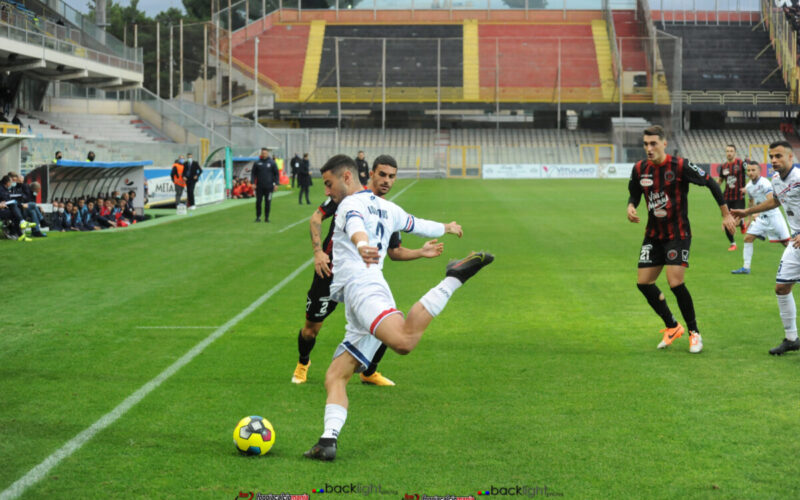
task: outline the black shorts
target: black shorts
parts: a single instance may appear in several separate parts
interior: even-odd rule
[[[739,200],[726,200],[726,204],[729,210],[732,209],[744,209],[745,207],[745,201],[746,200],[743,199]]]
[[[332,277],[321,278],[315,271],[312,283],[307,295],[306,314],[306,318],[308,321],[320,323],[329,315],[334,311],[338,303],[330,299],[330,286],[332,282]]]
[[[645,237],[641,247],[638,268],[642,268],[655,267],[667,265],[679,265],[685,267],[689,267],[689,253],[691,241],[690,239],[681,240],[677,239],[673,240],[659,240]]]

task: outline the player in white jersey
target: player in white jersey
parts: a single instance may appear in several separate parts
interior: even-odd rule
[[[779,242],[786,246],[790,237],[789,229],[784,218],[779,209],[775,208],[764,212],[757,216],[747,227],[747,231],[744,239],[743,256],[743,267],[732,271],[732,274],[749,274],[754,249],[753,244],[756,238],[763,239],[769,238],[769,242]],[[749,206],[752,207],[773,198],[773,186],[766,178],[761,176],[761,167],[757,162],[749,160],[746,169],[746,175],[750,179],[744,189],[749,198]]]
[[[792,293],[793,284],[800,281],[800,169],[793,166],[793,152],[790,144],[784,140],[769,144],[769,158],[775,172],[772,179],[774,196],[755,206],[731,211],[734,216],[739,218],[773,209],[783,204],[791,231],[791,239],[782,256],[777,272],[775,289],[780,315],[785,333],[785,338],[781,344],[768,352],[773,355],[781,355],[787,352],[800,350],[800,341],[798,337],[796,318],[796,306]]]
[[[353,374],[368,367],[375,352],[382,342],[400,354],[407,354],[415,348],[432,319],[441,312],[456,289],[495,258],[489,253],[472,253],[462,260],[448,264],[445,279],[425,294],[410,310],[406,319],[397,309],[390,289],[382,274],[382,267],[391,234],[396,231],[403,231],[427,237],[438,237],[448,233],[462,237],[462,227],[454,221],[446,224],[416,218],[395,204],[361,188],[354,159],[344,155],[336,155],[321,168],[327,195],[339,204],[336,214],[333,242],[333,259],[334,277],[331,287],[331,297],[338,302],[344,302],[347,323],[344,341],[337,348],[326,375],[325,384],[327,395],[324,420],[324,431],[318,442],[303,455],[312,459],[333,460],[336,455],[338,435],[346,420],[348,403],[346,385]]]

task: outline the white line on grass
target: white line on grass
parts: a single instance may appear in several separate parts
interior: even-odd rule
[[[309,220],[310,216],[304,218],[285,227],[278,231],[278,233],[281,233],[297,225]]]
[[[11,485],[0,494],[0,500],[9,500],[18,498],[26,489],[39,481],[63,460],[79,449],[99,432],[110,426],[120,418],[129,410],[184,366],[190,362],[208,346],[260,306],[292,280],[306,268],[313,263],[313,259],[309,259],[271,289],[226,323],[217,329],[171,365],[127,398],[115,408],[103,416],[88,428],[80,433]],[[416,180],[389,199],[394,200],[415,184]]]
[[[99,432],[110,426],[151,392],[157,388],[184,366],[190,362],[208,346],[260,306],[281,289],[312,263],[314,259],[309,259],[271,289],[226,323],[220,327],[167,368],[127,398],[111,411],[103,416],[88,428],[80,433],[11,485],[0,494],[0,500],[8,500],[18,498],[28,488],[42,479],[56,466],[63,460],[79,449]]]
[[[390,202],[394,200],[405,192],[418,182],[418,180],[414,180],[412,183],[407,186],[390,198],[389,197]]]
[[[211,329],[220,328],[219,326],[137,326],[136,329]]]
[[[307,221],[310,219],[310,216],[304,218],[289,225],[285,227],[278,231],[279,234],[286,231],[297,225]],[[398,197],[404,192],[414,185],[418,181],[414,179],[414,181],[396,194],[389,199],[392,201]]]

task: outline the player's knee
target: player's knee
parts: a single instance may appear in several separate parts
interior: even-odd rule
[[[668,278],[668,282],[670,289],[674,289],[684,284],[684,281],[682,277],[678,278],[679,277],[676,277],[672,278]]]
[[[352,374],[345,376],[335,371],[330,370],[326,373],[324,385],[327,391],[329,392],[334,389],[339,388],[346,386],[348,380]]]
[[[301,329],[301,335],[305,338],[309,340],[315,338],[319,333],[322,327],[322,323],[316,323],[307,321],[305,326]]]
[[[775,291],[776,295],[786,295],[792,292],[792,284],[790,283],[778,283],[780,284],[776,284]]]
[[[402,344],[393,346],[393,350],[398,354],[402,355],[406,355],[410,353],[413,348],[407,343],[400,343]]]

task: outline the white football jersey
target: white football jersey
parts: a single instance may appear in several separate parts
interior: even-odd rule
[[[800,233],[800,170],[794,165],[785,178],[781,179],[780,175],[777,171],[773,174],[772,181],[774,193],[784,208],[792,234]]]
[[[338,296],[337,292],[351,279],[369,273],[376,272],[380,274],[386,255],[392,233],[402,231],[425,237],[440,237],[446,232],[444,224],[420,219],[408,214],[399,206],[374,194],[371,190],[365,189],[343,199],[339,205],[336,214],[333,238],[333,280],[331,287],[332,296]],[[369,239],[369,246],[379,248],[379,264],[367,266],[350,237],[358,231],[365,231]]]
[[[773,185],[764,177],[759,177],[755,183],[751,180],[746,184],[745,189],[747,194],[753,201],[756,205],[766,201],[768,193],[773,193]]]

